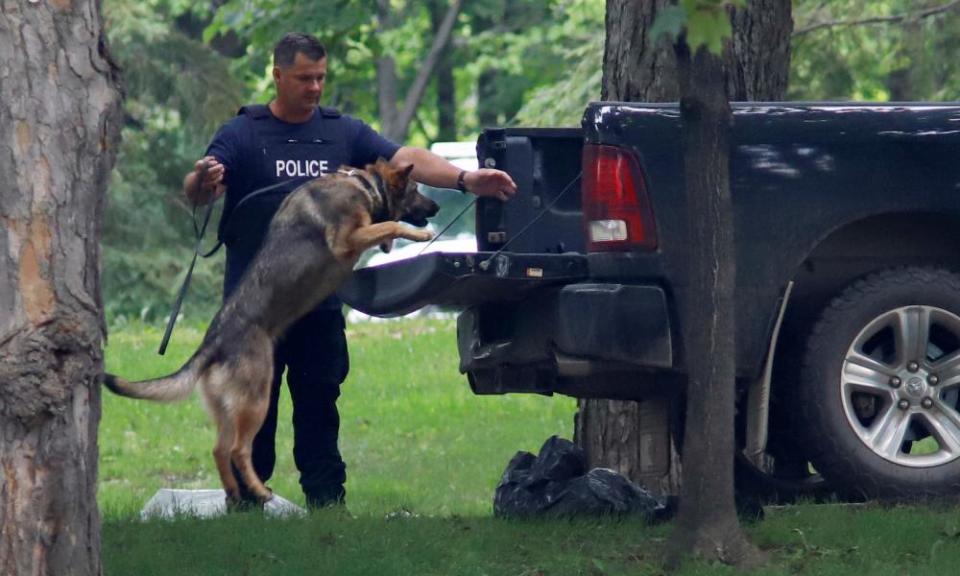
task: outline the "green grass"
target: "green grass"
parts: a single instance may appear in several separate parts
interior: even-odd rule
[[[197,398],[178,405],[158,405],[104,395],[99,445],[101,454],[99,500],[103,516],[103,559],[106,575],[287,575],[310,574],[367,575],[503,575],[521,576],[661,574],[659,558],[672,525],[647,526],[637,520],[575,521],[504,521],[491,517],[492,492],[507,461],[518,450],[535,451],[552,433],[570,437],[575,404],[571,399],[516,395],[475,397],[457,370],[454,328],[450,321],[406,321],[350,326],[352,368],[341,399],[341,448],[348,465],[348,516],[327,510],[296,519],[268,519],[255,513],[205,520],[139,521],[137,511],[159,487],[206,488],[218,486],[210,455],[214,432]],[[960,516],[954,508],[855,506],[828,506],[808,504],[770,510],[766,520],[746,527],[751,540],[769,552],[770,563],[752,575],[939,575],[955,573],[960,562]],[[156,356],[160,330],[131,325],[111,334],[107,354],[108,370],[138,379],[170,372],[189,356],[201,337],[200,330],[178,327],[166,357]],[[288,396],[282,396],[277,471],[269,484],[282,496],[303,504],[292,462]],[[690,562],[678,574],[723,575],[739,573],[726,566]]]
[[[184,519],[143,523],[128,519],[105,522],[103,534],[103,556],[106,576],[121,574],[205,576],[247,574],[270,576],[309,574],[366,575],[504,575],[527,576],[661,575],[660,557],[671,526],[648,527],[636,520],[578,521],[506,521],[485,517],[417,517],[389,520],[376,516],[347,517],[323,510],[304,519],[267,520],[253,513],[209,520]],[[960,523],[955,510],[930,510],[919,508],[843,507],[801,505],[769,513],[767,520],[746,527],[749,537],[769,554],[768,564],[747,574],[778,576],[801,575],[820,576],[941,576],[955,573],[960,559]],[[681,576],[742,574],[725,565],[688,561],[677,574]]]
[[[571,438],[575,403],[570,398],[521,395],[481,397],[472,394],[464,376],[458,373],[454,323],[450,321],[406,321],[352,325],[347,329],[351,348],[351,370],[338,403],[341,414],[341,451],[347,464],[349,508],[353,514],[380,516],[400,508],[428,516],[490,515],[494,488],[507,462],[517,450],[537,451],[544,440],[554,434]],[[212,460],[213,429],[197,397],[177,405],[164,405],[121,398],[105,393],[100,431],[100,507],[107,519],[133,516],[158,487],[203,488],[220,486]],[[129,378],[145,378],[167,374],[187,359],[203,335],[198,329],[178,327],[165,357],[155,354],[161,334],[158,328],[132,327],[111,334],[106,352],[107,370]],[[278,463],[269,485],[280,495],[302,505],[303,501],[293,462],[289,396],[283,391],[277,437]]]

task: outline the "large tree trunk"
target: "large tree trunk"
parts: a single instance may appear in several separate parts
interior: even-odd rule
[[[727,95],[730,101],[779,101],[785,97],[788,86],[790,62],[790,42],[793,26],[791,0],[749,0],[747,9],[734,11],[732,18],[733,34],[729,49],[725,53],[726,83]]]
[[[575,443],[584,450],[589,467],[612,468],[657,494],[677,494],[679,489],[679,460],[671,432],[671,396],[650,397],[639,402],[612,400],[580,400],[575,426]],[[679,95],[676,73],[676,60],[669,42],[665,40],[654,45],[649,42],[647,33],[658,13],[671,4],[670,0],[606,0],[606,34],[601,99],[611,101],[632,101],[653,102],[676,101]]]
[[[602,466],[617,470],[655,492],[677,494],[679,489],[679,458],[669,432],[670,397],[658,397],[636,402],[605,400],[580,400],[574,439],[586,453],[590,466]],[[663,8],[672,4],[669,0],[607,0],[603,87],[601,98],[607,100],[656,102],[679,100],[676,58],[669,42],[663,41],[652,47],[648,37],[649,29]],[[790,0],[751,0],[748,10],[736,12],[733,17],[734,36],[725,57],[727,71],[726,84],[730,100],[781,100],[786,92],[789,67],[789,39],[793,27]]]
[[[99,245],[100,219],[120,125],[117,72],[107,52],[97,0],[36,2],[32,0],[0,0],[0,173],[5,177],[0,196],[0,347],[0,569],[3,574],[99,575],[100,525],[96,502],[97,455],[103,327],[99,286]]]

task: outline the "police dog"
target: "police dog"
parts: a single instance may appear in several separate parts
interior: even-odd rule
[[[198,383],[218,431],[213,456],[229,502],[240,502],[240,487],[231,467],[231,462],[239,472],[244,486],[263,504],[273,496],[256,474],[251,461],[252,442],[268,411],[272,381],[275,342],[289,327],[335,291],[350,274],[362,251],[378,245],[387,252],[395,238],[426,242],[432,234],[400,225],[399,219],[419,227],[438,211],[437,204],[417,191],[416,185],[409,177],[413,166],[397,167],[381,159],[363,170],[343,169],[300,186],[284,200],[270,224],[264,243],[237,287],[216,314],[198,350],[174,375],[132,383],[107,373],[104,384],[118,395],[164,402],[184,400]]]

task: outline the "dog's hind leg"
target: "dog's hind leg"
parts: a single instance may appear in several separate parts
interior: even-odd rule
[[[234,441],[230,453],[232,462],[239,472],[247,489],[251,492],[262,502],[266,502],[272,498],[272,492],[265,486],[256,473],[252,463],[252,447],[253,441],[265,418],[269,407],[269,393],[263,399],[259,399],[236,410],[234,422],[236,427],[234,437]]]
[[[217,438],[213,453],[214,458],[221,481],[229,502],[239,502],[241,498],[240,488],[231,468],[231,448],[236,435],[233,425],[232,419],[226,416],[222,409],[213,412],[217,428]]]
[[[272,493],[259,478],[252,464],[252,447],[254,438],[261,427],[268,411],[270,402],[270,393],[273,377],[273,347],[270,339],[265,333],[255,332],[249,335],[245,354],[237,371],[238,378],[242,378],[243,382],[235,382],[238,393],[231,407],[234,431],[233,442],[230,451],[230,460],[240,475],[244,485],[259,501],[265,502],[272,497]]]
[[[207,409],[216,426],[217,436],[213,451],[213,456],[222,485],[230,502],[238,502],[241,497],[239,486],[230,464],[230,452],[235,436],[234,423],[222,392],[225,382],[230,376],[224,369],[205,372],[200,386]]]

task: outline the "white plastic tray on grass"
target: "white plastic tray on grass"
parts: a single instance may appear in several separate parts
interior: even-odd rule
[[[180,489],[164,489],[159,490],[145,505],[140,513],[141,519],[146,520],[156,518],[172,518],[180,516],[190,516],[204,518],[220,516],[226,513],[225,491],[221,489],[198,489],[194,490]],[[264,512],[267,516],[276,517],[303,516],[307,514],[306,510],[274,493],[273,498],[264,505]]]

